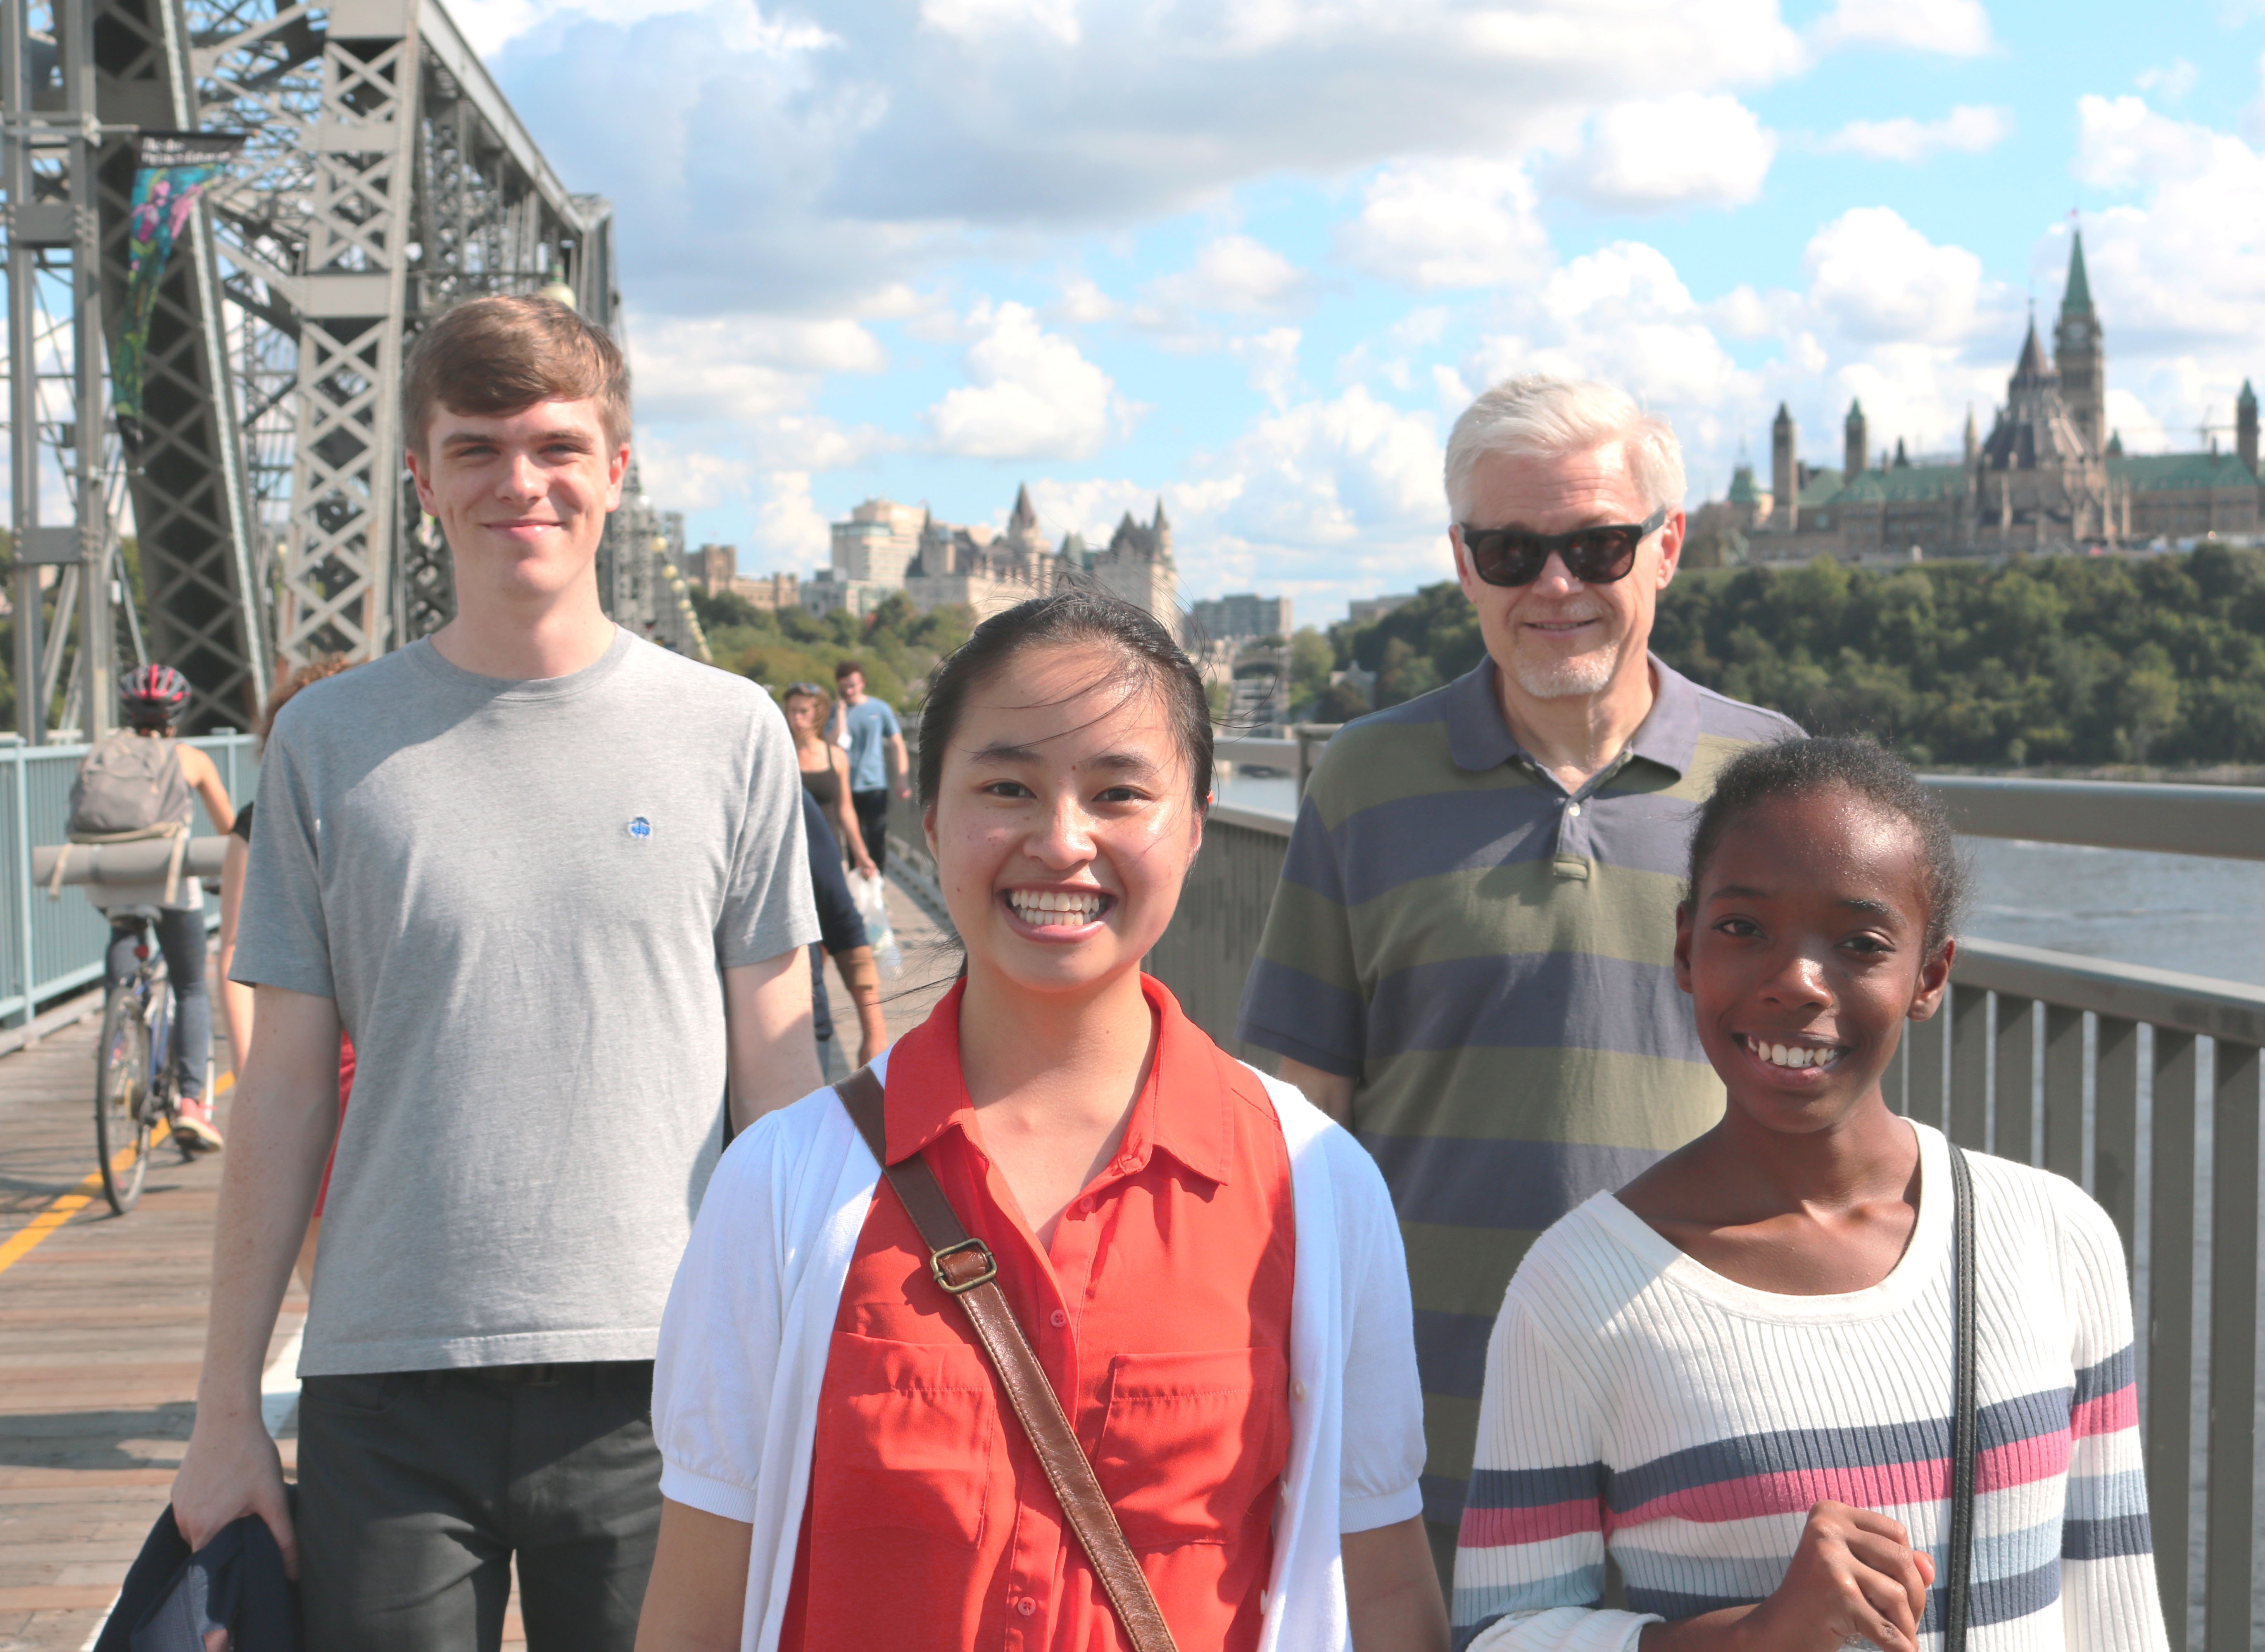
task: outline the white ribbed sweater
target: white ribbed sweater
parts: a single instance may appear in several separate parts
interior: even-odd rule
[[[1947,1533],[1953,1285],[1947,1146],[1940,1132],[1919,1124],[1924,1193],[1912,1241],[1893,1272],[1870,1290],[1832,1296],[1784,1297],[1739,1285],[1682,1253],[1608,1193],[1596,1196],[1544,1234],[1513,1278],[1490,1342],[1470,1500],[1464,1517],[1453,1593],[1457,1652],[1633,1652],[1642,1625],[1766,1597],[1781,1579],[1813,1503],[1827,1498],[1892,1515],[1940,1560]],[[2131,1316],[2120,1241],[2104,1212],[2068,1181],[1975,1153],[1980,1411],[1971,1652],[2153,1652],[2166,1645],[2152,1568],[2133,1384]],[[1624,1577],[1630,1611],[1599,1609],[1606,1548]],[[1930,1601],[1922,1642],[1940,1645],[1941,1588]]]

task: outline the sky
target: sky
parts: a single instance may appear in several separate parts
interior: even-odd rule
[[[2034,303],[2050,326],[2079,226],[2107,343],[2109,421],[2132,452],[2229,443],[2235,393],[2265,353],[2265,0],[2195,0],[2159,9],[2073,0],[447,0],[569,188],[614,200],[645,491],[702,540],[736,544],[743,574],[825,566],[828,523],[870,496],[929,505],[941,520],[1001,525],[1024,482],[1047,528],[1102,541],[1126,509],[1172,517],[1183,600],[1243,589],[1292,595],[1301,623],[1342,618],[1346,600],[1449,577],[1440,454],[1453,419],[1487,383],[1532,369],[1609,379],[1673,422],[1686,446],[1692,505],[1722,495],[1743,451],[1767,465],[1770,418],[1786,402],[1811,462],[1839,464],[1846,406],[1861,397],[1875,447],[1955,449],[1970,407],[1986,434]]]

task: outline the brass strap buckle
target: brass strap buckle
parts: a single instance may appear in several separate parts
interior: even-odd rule
[[[948,1293],[959,1296],[994,1279],[998,1272],[995,1260],[980,1238],[971,1237],[932,1252],[930,1263],[931,1274],[938,1284]],[[945,1271],[944,1263],[946,1258],[963,1252],[971,1252],[981,1257],[983,1264],[980,1273],[964,1281],[956,1281]]]

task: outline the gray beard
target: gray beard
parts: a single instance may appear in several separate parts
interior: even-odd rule
[[[1597,695],[1612,680],[1620,654],[1618,642],[1587,651],[1552,661],[1519,660],[1513,663],[1513,673],[1523,690],[1533,698],[1546,700]]]

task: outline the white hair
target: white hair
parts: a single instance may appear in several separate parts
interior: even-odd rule
[[[1678,511],[1684,504],[1686,483],[1680,443],[1666,420],[1642,409],[1624,390],[1599,382],[1530,373],[1510,378],[1485,390],[1457,419],[1446,446],[1444,484],[1453,520],[1465,520],[1473,470],[1481,456],[1489,453],[1542,459],[1591,450],[1617,440],[1625,444],[1630,471],[1648,505]]]

